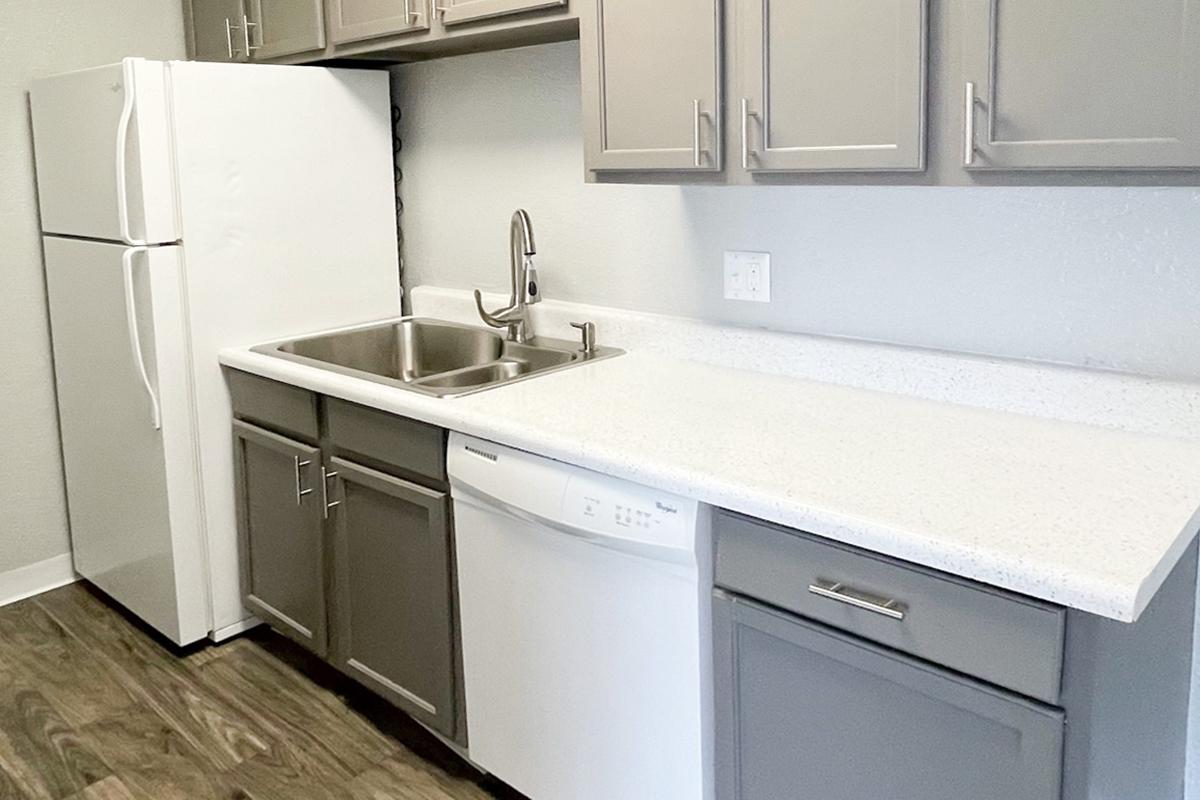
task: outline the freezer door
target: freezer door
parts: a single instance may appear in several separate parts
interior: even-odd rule
[[[30,95],[42,232],[125,242],[130,244],[175,242],[179,238],[170,147],[164,63],[127,58],[121,63],[59,75],[33,82]]]
[[[130,248],[115,244],[46,237],[44,244],[59,411],[74,561],[78,572],[167,637],[181,645],[203,638],[209,629],[190,386],[181,287],[180,247]]]

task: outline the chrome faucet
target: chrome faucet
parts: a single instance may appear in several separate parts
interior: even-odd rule
[[[519,343],[526,343],[531,336],[528,306],[540,301],[540,292],[532,259],[536,252],[532,225],[528,212],[519,208],[512,216],[510,224],[510,274],[511,286],[509,306],[490,313],[484,309],[480,291],[476,288],[474,296],[478,312],[482,320],[491,327],[507,329],[507,339]]]

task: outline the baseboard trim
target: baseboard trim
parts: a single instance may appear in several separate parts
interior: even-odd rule
[[[0,607],[20,601],[74,582],[79,579],[74,570],[71,553],[65,553],[39,562],[5,572],[0,574]]]

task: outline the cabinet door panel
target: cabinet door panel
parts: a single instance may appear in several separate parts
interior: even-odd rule
[[[971,107],[974,153],[966,158],[973,168],[1159,168],[1200,167],[1200,0],[1058,0],[1052,3],[1031,3],[1018,0],[967,0],[963,10],[964,83],[975,85],[975,102]]]
[[[322,656],[326,654],[326,612],[324,590],[323,522],[320,501],[319,450],[239,421],[234,422],[235,462],[243,599],[248,608],[281,632]]]
[[[775,800],[793,797],[851,800],[882,798],[900,800],[1060,800],[1064,713],[825,628],[717,591],[714,601],[718,800]]]
[[[242,60],[246,57],[241,30],[243,14],[247,13],[242,0],[190,0],[193,46],[192,59],[207,61],[233,61]]]
[[[253,53],[256,59],[268,59],[308,51],[322,49],[325,45],[323,10],[321,0],[251,0],[257,27],[255,34],[259,49]]]
[[[659,0],[652,4],[629,3],[622,0],[588,0],[581,14],[581,63],[587,167],[592,170],[624,170],[716,171],[721,167],[722,116],[721,105],[722,3],[718,0]]]
[[[829,170],[920,170],[924,164],[926,29],[926,0],[737,0],[736,36],[738,59],[737,67],[744,167],[750,171]]]
[[[430,0],[330,0],[329,36],[334,43],[343,43],[393,34],[428,31],[430,18]]]
[[[335,587],[336,607],[336,658],[344,669],[427,724],[452,738],[456,733],[455,693],[456,679],[448,499],[446,493],[434,491],[334,457],[330,467],[337,473],[339,505],[332,512],[337,518]]]
[[[534,10],[566,6],[568,0],[442,0],[437,5],[441,9],[443,25],[450,25]]]

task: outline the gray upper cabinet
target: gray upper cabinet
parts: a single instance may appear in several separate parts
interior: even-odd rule
[[[320,486],[320,450],[235,419],[234,426],[235,467],[240,544],[242,593],[246,607],[278,630],[322,656],[327,653],[323,521]]]
[[[443,25],[451,25],[528,11],[566,6],[566,0],[438,0],[437,5]]]
[[[824,627],[718,592],[714,604],[716,708],[717,800],[779,800],[785,798],[933,800],[1061,800],[1064,713]]]
[[[341,668],[446,736],[456,737],[455,656],[451,574],[452,566],[448,495],[334,457],[329,467],[336,476],[336,500],[329,513],[336,518],[334,592],[336,613],[334,654]]]
[[[734,101],[739,118],[742,169],[752,172],[806,171],[919,170],[924,167],[926,31],[926,0],[731,0],[736,10],[734,25],[736,52]]]
[[[329,36],[335,44],[397,34],[422,32],[430,30],[430,0],[329,0]]]
[[[253,31],[257,45],[252,55],[256,59],[270,59],[325,48],[325,33],[322,0],[247,0],[252,8],[253,23],[256,27]]]
[[[1021,0],[963,0],[960,36],[963,48],[963,81],[956,87],[963,104],[963,155],[966,167],[980,169],[1076,169],[1099,168],[1163,169],[1200,166],[1200,0],[1056,0],[1050,3]]]
[[[721,168],[722,136],[722,0],[657,0],[652,3],[632,3],[625,0],[586,0],[580,10],[583,114],[587,168],[596,171],[715,171]]]
[[[189,0],[185,7],[192,47],[192,57],[197,60],[212,61],[235,61],[245,59],[247,53],[242,24],[249,14],[242,0]]]

